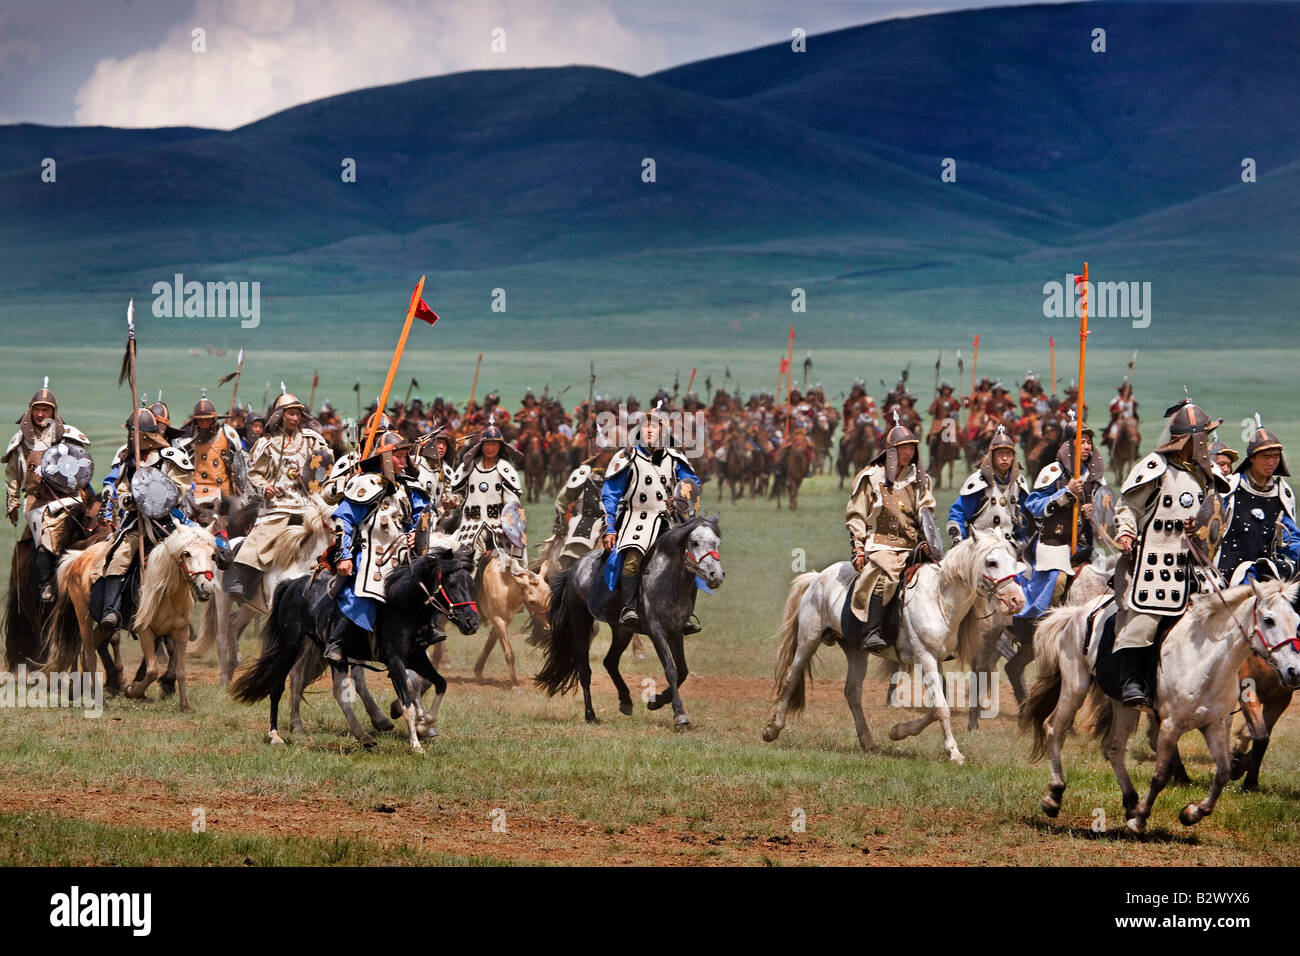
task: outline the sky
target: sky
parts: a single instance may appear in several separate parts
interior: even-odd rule
[[[981,0],[503,0],[0,0],[0,122],[138,127],[186,125],[230,129],[304,102],[356,89],[465,70],[577,64],[602,66],[640,75],[691,61],[789,40],[795,27],[809,35],[890,18],[997,5]],[[504,51],[492,49],[496,30],[504,30]]]

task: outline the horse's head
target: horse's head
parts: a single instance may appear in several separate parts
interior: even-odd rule
[[[1293,606],[1300,583],[1293,582],[1268,581],[1261,584],[1252,580],[1251,586],[1255,599],[1252,615],[1251,646],[1253,652],[1264,659],[1275,671],[1284,686],[1292,690],[1300,688],[1300,617]]]
[[[1016,577],[1027,570],[1016,551],[1001,532],[975,530],[969,543],[974,553],[970,563],[970,585],[979,589],[996,602],[999,611],[1008,616],[1014,615],[1025,607],[1025,595]]]
[[[695,519],[686,535],[685,548],[685,561],[687,569],[700,576],[711,589],[720,588],[725,576],[719,555],[720,541],[720,531],[718,527],[718,515],[716,511],[711,517]]]
[[[429,578],[424,583],[431,596],[431,603],[466,635],[476,633],[480,623],[477,605],[473,595],[473,572],[474,562],[472,549],[466,547],[454,552],[444,546],[431,549],[428,557],[432,559],[424,573]]]
[[[525,607],[529,614],[534,616],[547,617],[551,593],[549,587],[540,575],[520,566],[516,566],[511,573],[522,593]]]
[[[216,587],[213,579],[218,549],[215,538],[210,534],[194,526],[178,524],[175,530],[164,541],[163,545],[167,553],[180,564],[180,568],[193,592],[195,600],[206,601],[214,596]]]

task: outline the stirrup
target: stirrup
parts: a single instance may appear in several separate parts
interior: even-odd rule
[[[685,636],[701,633],[703,627],[693,615],[684,622],[682,633]]]
[[[342,645],[337,643],[331,643],[326,646],[323,655],[324,659],[338,664],[345,664],[347,659],[343,652]]]

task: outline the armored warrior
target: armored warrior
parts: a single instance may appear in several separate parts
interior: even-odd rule
[[[512,557],[523,558],[523,550],[512,543],[506,535],[502,523],[502,511],[509,502],[519,503],[523,489],[515,465],[522,457],[516,449],[506,443],[500,430],[490,418],[487,428],[480,432],[475,441],[465,452],[452,480],[452,492],[462,497],[460,526],[457,533],[457,547],[471,546],[474,551],[476,573],[481,570],[484,556],[492,550],[502,550]]]
[[[30,566],[31,579],[43,605],[53,602],[57,562],[69,538],[67,523],[84,510],[85,502],[76,483],[79,478],[75,475],[43,473],[41,465],[48,451],[62,444],[84,449],[91,444],[83,432],[65,423],[59,414],[55,395],[48,389],[48,376],[41,387],[32,397],[26,411],[17,422],[19,429],[10,440],[4,454],[7,500],[7,516],[11,524],[17,525],[20,500],[25,496],[25,525],[21,538],[34,546]],[[79,466],[76,471],[93,473],[93,463],[88,454],[81,456],[90,464]],[[81,475],[88,481],[90,474]]]
[[[1223,441],[1215,440],[1209,447],[1209,455],[1221,473],[1226,477],[1230,477],[1233,472],[1233,468],[1239,456],[1238,452],[1230,448]]]
[[[1104,461],[1093,445],[1094,431],[1084,423],[1082,427],[1080,478],[1074,478],[1074,438],[1076,426],[1072,422],[1067,428],[1055,459],[1041,470],[1025,500],[1025,509],[1040,524],[1030,551],[1030,562],[1034,570],[1025,584],[1026,606],[1013,620],[1013,630],[1022,641],[1032,635],[1032,621],[1044,614],[1059,599],[1058,586],[1063,577],[1067,582],[1090,555],[1093,539],[1091,518],[1094,496],[1099,488],[1106,485]],[[1077,534],[1072,528],[1075,503],[1079,505]],[[1072,554],[1071,543],[1077,537],[1077,550]]]
[[[126,578],[139,552],[142,530],[145,537],[146,554],[156,542],[170,532],[174,520],[187,520],[177,506],[191,492],[193,464],[185,449],[170,446],[170,439],[180,437],[179,431],[160,424],[149,409],[139,409],[125,422],[128,438],[113,493],[118,532],[107,553],[102,577],[91,587],[91,614],[105,628],[120,628],[128,621],[124,599]],[[139,473],[151,499],[146,506],[134,499],[133,480]],[[136,465],[132,429],[138,429],[141,461]],[[160,500],[172,506],[159,505]]]
[[[931,521],[936,504],[927,475],[915,466],[919,436],[897,422],[886,434],[883,449],[854,478],[845,516],[854,567],[858,572],[850,607],[857,620],[866,622],[860,649],[879,652],[888,646],[882,632],[885,606],[894,599],[901,574],[910,552],[919,546],[926,553],[932,553],[923,526],[923,513],[929,512]]]
[[[288,527],[302,524],[306,513],[321,490],[310,479],[332,455],[325,439],[316,428],[305,407],[295,396],[284,390],[277,399],[263,431],[249,452],[248,481],[263,502],[262,511],[237,552],[233,564],[225,576],[222,587],[237,600],[247,600],[258,592],[261,577],[271,566],[271,552],[276,539]]]
[[[1115,572],[1115,592],[1118,603],[1114,647],[1120,665],[1122,701],[1129,706],[1152,705],[1146,673],[1150,651],[1162,623],[1182,615],[1203,571],[1195,566],[1185,533],[1207,495],[1227,493],[1230,485],[1208,458],[1209,432],[1223,422],[1211,420],[1203,410],[1187,399],[1167,409],[1169,439],[1133,467],[1123,484],[1116,512],[1117,542],[1125,554]]]
[[[668,523],[668,511],[682,481],[692,485],[690,497],[698,497],[699,479],[683,452],[668,443],[668,423],[660,408],[655,408],[642,416],[633,431],[631,446],[618,451],[609,463],[601,493],[604,516],[604,549],[611,552],[612,568],[607,568],[607,582],[612,578],[619,580],[621,611],[618,624],[635,630],[641,626],[636,609],[636,597],[643,558]],[[697,633],[700,626],[689,620],[683,634]]]
[[[557,497],[555,504],[555,519],[552,538],[562,537],[561,551],[556,561],[556,570],[567,570],[580,557],[600,545],[605,528],[604,511],[601,495],[606,470],[614,454],[614,448],[601,448],[575,468]]]
[[[1001,531],[1013,548],[1019,547],[1025,541],[1027,530],[1033,526],[1033,517],[1027,510],[1025,504],[1029,489],[1017,462],[1015,441],[1000,426],[977,470],[961,487],[957,498],[949,510],[947,531],[954,544],[961,542],[973,529]]]
[[[247,466],[239,434],[228,424],[218,424],[217,409],[207,397],[205,388],[200,399],[195,405],[190,418],[182,428],[184,435],[173,443],[174,447],[185,448],[194,464],[193,486],[195,505],[198,510],[200,523],[207,524],[215,517],[222,497],[236,497],[243,494],[247,483]]]
[[[1277,436],[1260,425],[1251,437],[1247,447],[1245,461],[1229,478],[1230,490],[1225,496],[1224,532],[1217,560],[1218,568],[1230,585],[1270,577],[1285,579],[1291,577],[1300,563],[1300,530],[1296,523],[1295,494],[1284,476],[1289,476],[1283,457],[1283,446]]]
[[[342,615],[327,641],[324,658],[337,664],[345,663],[343,648],[350,633],[375,630],[380,604],[384,603],[387,577],[398,565],[414,556],[417,529],[430,502],[408,455],[410,443],[392,429],[378,436],[372,454],[360,462],[360,471],[345,482],[342,500],[333,512],[335,542],[330,556],[337,578],[344,582],[337,592],[336,603]]]

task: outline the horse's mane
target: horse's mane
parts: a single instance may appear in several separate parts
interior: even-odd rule
[[[432,568],[436,567],[442,574],[449,574],[461,569],[468,570],[472,565],[472,550],[467,548],[457,551],[440,544],[431,547],[428,553],[414,558],[409,562],[399,564],[388,576],[385,583],[386,598],[397,607],[423,603],[427,598],[423,585]]]
[[[992,537],[983,543],[977,543],[975,536],[971,534],[945,553],[938,566],[941,581],[944,586],[964,585],[968,582],[972,567],[976,560],[981,558],[997,542]]]
[[[188,586],[188,577],[179,560],[180,553],[191,546],[211,552],[216,548],[214,536],[196,526],[179,523],[174,530],[156,546],[146,567],[140,585],[140,600],[133,623],[134,630],[138,631],[149,624],[166,602],[171,600],[177,590]]]
[[[1221,590],[1222,601],[1213,593],[1199,592],[1191,596],[1183,620],[1192,630],[1202,630],[1217,615],[1225,613],[1224,604],[1228,605],[1226,613],[1235,614],[1241,603],[1254,595],[1252,584],[1248,582]],[[1293,603],[1300,588],[1300,581],[1267,580],[1255,583],[1265,599],[1280,596],[1288,603]]]
[[[332,530],[328,518],[328,512],[313,502],[304,514],[303,524],[291,526],[276,538],[271,547],[271,556],[273,564],[280,568],[288,568],[297,563],[301,555],[301,551],[311,538],[318,536],[328,540]]]

